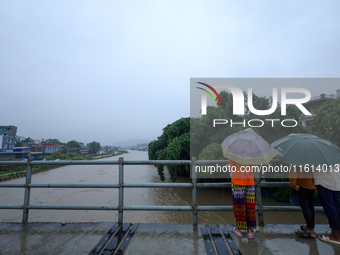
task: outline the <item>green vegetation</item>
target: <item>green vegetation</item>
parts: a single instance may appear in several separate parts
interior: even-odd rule
[[[210,152],[208,158],[205,151],[202,155],[201,153],[213,144],[220,144],[228,136],[241,130],[248,128],[247,124],[243,128],[243,125],[234,125],[231,127],[229,123],[224,125],[216,125],[214,128],[212,124],[214,119],[225,119],[229,121],[237,122],[241,123],[245,121],[245,123],[252,119],[261,120],[265,123],[262,127],[253,127],[251,128],[269,143],[274,141],[291,133],[307,133],[306,129],[300,124],[293,128],[286,128],[281,125],[280,122],[285,119],[294,119],[299,121],[300,111],[295,105],[287,105],[287,112],[285,116],[281,116],[280,103],[272,114],[261,116],[255,115],[249,111],[247,104],[245,104],[245,115],[241,116],[241,115],[234,116],[232,112],[233,110],[233,96],[227,92],[223,91],[219,94],[221,99],[223,108],[218,101],[218,107],[207,107],[207,114],[197,118],[192,118],[190,123],[191,127],[191,145],[192,155],[199,159],[212,159],[218,159],[222,153],[222,148],[215,145],[214,153]],[[270,109],[273,99],[265,97],[259,97],[253,94],[253,102],[254,108],[259,110]],[[267,119],[276,119],[274,129],[271,122],[265,121]],[[254,125],[259,125],[259,121],[252,123]],[[245,92],[245,99],[247,96]]]
[[[295,195],[295,193],[293,189],[289,187],[280,187],[282,188],[277,188],[277,189],[275,193],[275,200],[278,201],[282,202],[286,202],[288,201],[288,197],[291,196]]]
[[[52,139],[52,141],[51,142],[56,144],[63,145],[65,144],[61,142],[60,143],[59,139]]]
[[[120,155],[124,153],[129,153],[126,151],[120,151],[116,153],[115,152],[111,152],[103,154],[96,154],[89,156],[88,156],[81,154],[77,154],[71,153],[63,154],[59,152],[53,152],[50,156],[46,156],[45,159],[48,160],[54,160],[58,159],[63,160],[89,160],[94,159],[100,157],[108,157],[113,156]]]
[[[280,105],[279,103],[273,114],[262,116],[255,115],[250,112],[245,102],[245,115],[233,116],[233,99],[232,94],[222,91],[220,95],[223,107],[219,102],[217,107],[207,106],[207,114],[197,118],[182,118],[166,126],[163,130],[163,134],[156,140],[150,143],[148,147],[149,160],[190,160],[190,155],[199,159],[210,160],[223,159],[222,152],[221,143],[227,136],[246,128],[241,125],[235,125],[231,127],[229,124],[225,125],[217,125],[213,128],[213,119],[220,119],[233,120],[233,122],[247,122],[252,119],[262,120],[265,124],[261,127],[256,127],[252,129],[270,143],[289,134],[294,130],[294,133],[307,133],[306,129],[299,124],[292,129],[283,127],[280,122],[285,119],[294,119],[298,121],[300,115],[300,111],[295,105],[287,105],[287,112],[285,116],[281,116]],[[177,181],[177,176],[190,176],[189,166],[168,166],[170,177],[173,182]],[[272,102],[272,98],[260,97],[253,95],[253,104],[255,109],[261,110],[270,109]],[[164,169],[162,165],[158,165],[157,168],[161,180],[164,181]],[[267,119],[277,119],[274,129],[271,122],[265,121]],[[253,123],[253,125],[259,125],[259,123]],[[246,98],[246,93],[244,92]]]
[[[100,143],[94,141],[90,143],[89,146],[89,150],[90,154],[96,154],[100,149]]]
[[[81,148],[80,144],[78,142],[74,141],[69,141],[68,143],[67,141],[66,147],[69,148]]]
[[[26,173],[26,166],[0,166],[0,179],[4,176],[10,177]],[[45,170],[54,168],[51,166],[32,166],[32,171],[41,170]]]
[[[66,154],[62,154],[61,152],[57,151],[55,152],[53,152],[50,156],[46,156],[45,159],[48,160],[54,160],[58,159],[63,160],[78,160],[87,159],[85,158],[87,157],[82,154],[78,154],[70,153],[70,152]]]
[[[105,157],[109,157],[114,156],[121,155],[128,152],[124,150],[123,151],[119,151],[116,153],[112,152],[104,154],[99,154],[95,155],[87,156],[80,154],[66,153],[68,154],[62,154],[59,152],[53,152],[50,156],[46,156],[45,159],[48,160],[53,161],[57,159],[64,160],[90,160]],[[14,176],[25,173],[26,171],[26,166],[2,166],[4,165],[0,166],[0,180],[2,176]],[[39,170],[46,170],[56,168],[59,166],[47,165],[49,166],[36,165],[32,167],[32,171]]]
[[[216,216],[209,215],[208,218],[207,220],[206,218],[207,224],[216,224]]]
[[[223,154],[221,148],[221,144],[213,143],[203,149],[201,153],[199,155],[199,159],[202,160],[224,160]]]
[[[163,129],[163,133],[158,139],[151,142],[148,147],[148,154],[150,160],[190,160],[190,118],[181,118],[173,123],[168,125]],[[180,175],[189,176],[190,172],[190,166],[169,165],[168,168],[171,180],[174,182],[177,180],[177,176]],[[156,165],[161,180],[164,181],[165,179],[164,174],[164,170],[163,165]]]
[[[330,141],[340,147],[340,98],[339,98],[335,100],[330,100],[316,110],[316,115],[310,125],[310,133],[327,140]]]
[[[0,173],[3,174],[11,174],[24,171],[26,170],[26,167],[24,166],[0,166]]]

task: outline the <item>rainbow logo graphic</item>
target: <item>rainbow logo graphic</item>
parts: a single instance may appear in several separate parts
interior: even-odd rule
[[[196,82],[207,87],[212,90],[219,100],[221,106],[222,106],[222,102],[220,97],[214,88],[207,84],[200,82]],[[197,87],[195,87],[204,91],[208,94],[210,95],[214,102],[217,107],[217,103],[213,95],[207,90],[203,88]]]

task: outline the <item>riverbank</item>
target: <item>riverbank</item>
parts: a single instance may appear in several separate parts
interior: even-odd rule
[[[14,171],[9,171],[9,173],[1,174],[0,175],[0,182],[2,182],[18,178],[21,178],[26,176],[26,166],[21,168],[25,168],[24,170]],[[34,166],[32,170],[32,174],[35,174],[47,171],[58,168],[63,167],[64,166],[56,166],[50,165],[52,166]],[[89,158],[85,158],[82,160],[96,160],[105,158],[119,156],[127,153],[129,152],[119,152],[119,153],[112,155],[113,154],[105,155],[100,155]],[[53,162],[52,160],[51,164]]]

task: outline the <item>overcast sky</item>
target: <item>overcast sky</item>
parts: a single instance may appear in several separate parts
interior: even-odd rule
[[[95,140],[106,146],[130,139],[146,139],[153,140],[160,136],[164,127],[180,118],[190,116],[190,78],[231,77],[340,77],[340,28],[339,1],[254,1],[59,1],[0,1],[0,125],[14,125],[18,127],[18,135],[40,139],[57,138],[63,142],[74,140],[87,143]],[[334,88],[323,87],[324,94],[335,94]],[[266,92],[256,87],[256,95]]]

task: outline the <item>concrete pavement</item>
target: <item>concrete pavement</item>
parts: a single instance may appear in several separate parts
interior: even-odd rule
[[[0,254],[30,254],[34,255],[43,254],[88,254],[97,243],[103,237],[113,224],[113,222],[85,223],[67,223],[65,226],[60,223],[39,223],[33,222],[26,225],[19,223],[0,223]],[[325,255],[340,254],[340,245],[327,243],[319,240],[304,239],[297,237],[292,232],[300,227],[298,225],[267,224],[263,227],[258,228],[254,239],[249,239],[245,237],[241,238],[236,237],[232,231],[233,224],[227,224],[223,226],[228,229],[234,241],[239,247],[242,254],[284,254],[315,255],[320,254]],[[201,224],[196,228],[191,225],[159,224],[141,223],[131,241],[125,253],[126,255],[139,254],[207,254],[200,229]],[[317,233],[321,233],[325,230],[330,230],[328,225],[317,225],[315,229]]]

